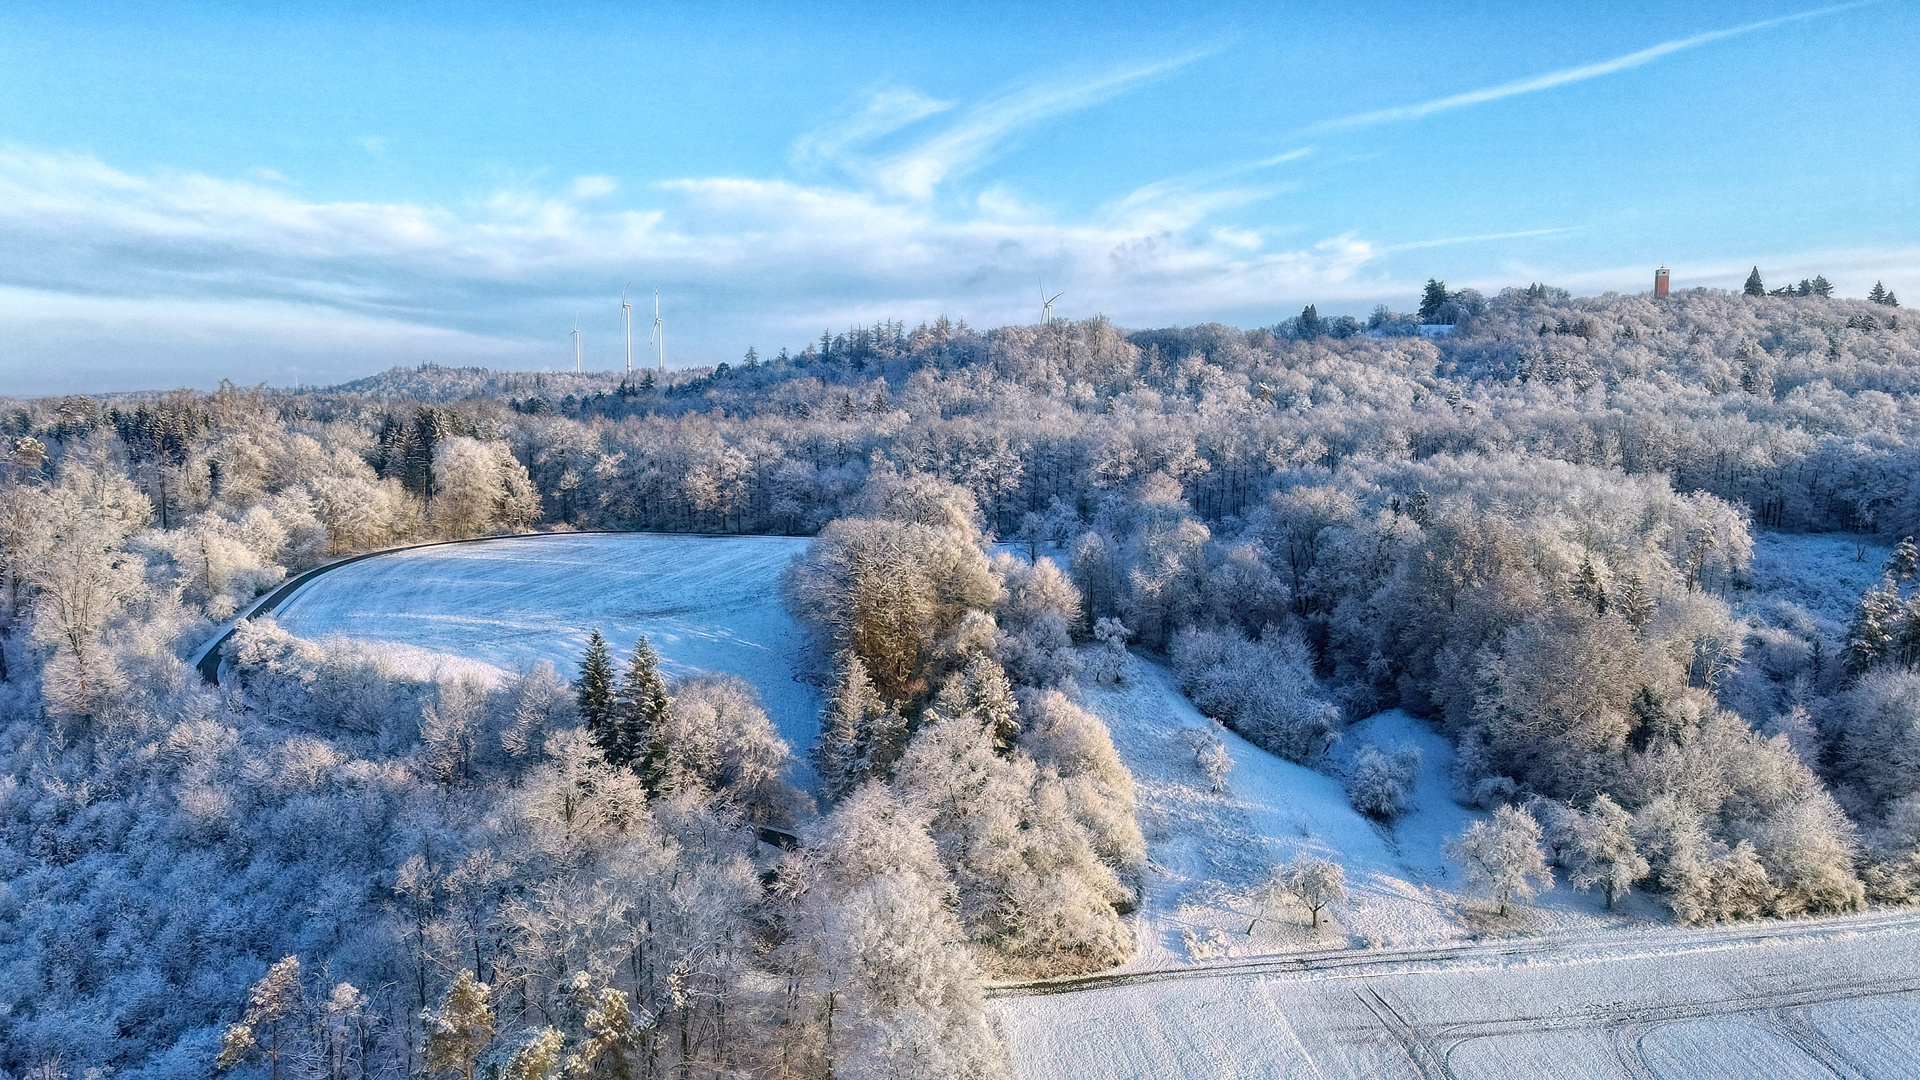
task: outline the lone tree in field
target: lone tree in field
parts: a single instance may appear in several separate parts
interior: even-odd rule
[[[608,759],[612,759],[608,751],[615,706],[614,673],[609,645],[597,628],[590,635],[586,653],[581,663],[581,672],[577,687],[579,709],[589,734]]]
[[[1276,873],[1275,882],[1283,893],[1298,901],[1309,910],[1312,928],[1319,928],[1321,911],[1332,903],[1345,901],[1347,897],[1344,881],[1344,870],[1339,864],[1317,856],[1302,855]]]
[[[1470,883],[1486,890],[1499,905],[1499,915],[1507,916],[1511,898],[1531,899],[1537,892],[1535,882],[1542,889],[1551,889],[1553,879],[1541,848],[1542,830],[1537,821],[1524,810],[1511,806],[1501,806],[1490,820],[1477,821],[1445,848],[1446,855],[1462,860]]]
[[[1233,759],[1218,731],[1214,729],[1220,726],[1216,723],[1198,736],[1195,747],[1195,760],[1201,771],[1209,779],[1212,794],[1225,792],[1227,779],[1233,767]]]

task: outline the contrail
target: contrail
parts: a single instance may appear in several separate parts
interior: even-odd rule
[[[1410,105],[1384,109],[1318,123],[1305,129],[1306,133],[1358,128],[1420,118],[1433,114],[1566,85],[1641,66],[1663,57],[1711,43],[1794,22],[1823,17],[1879,2],[1879,0],[1860,0],[1856,2],[1832,6],[1665,42],[1609,60],[1537,76],[1532,78]]]

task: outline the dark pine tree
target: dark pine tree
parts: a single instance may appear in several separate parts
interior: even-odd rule
[[[1751,271],[1745,282],[1743,290],[1745,295],[1759,297],[1767,294],[1759,271],[1756,264]]]
[[[637,642],[615,703],[618,752],[618,761],[610,756],[608,760],[633,768],[650,790],[656,790],[665,758],[664,723],[670,703],[665,682],[659,670],[659,658],[647,638],[643,635]]]
[[[613,665],[610,650],[604,637],[598,629],[591,632],[586,653],[581,663],[581,672],[577,687],[579,709],[590,736],[611,763],[617,748],[614,739],[614,717],[616,700]]]
[[[1451,299],[1444,282],[1430,278],[1424,289],[1419,311],[1422,321],[1429,322],[1438,317],[1440,311]]]
[[[1310,304],[1303,309],[1297,323],[1299,335],[1303,338],[1314,338],[1325,336],[1327,332],[1326,321],[1318,315],[1316,305]]]

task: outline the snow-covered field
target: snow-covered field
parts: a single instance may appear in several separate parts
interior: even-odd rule
[[[1618,931],[1568,940],[1547,937],[1441,950],[1357,950],[1284,961],[1200,968],[1072,993],[1001,998],[993,1004],[1025,1079],[1305,1077],[1694,1078],[1902,1077],[1920,1073],[1920,915],[1696,931]]]
[[[780,537],[709,537],[648,534],[553,534],[401,551],[354,563],[316,577],[283,603],[276,614],[281,625],[300,637],[318,639],[334,633],[383,646],[398,666],[423,674],[468,672],[489,678],[549,660],[564,677],[573,677],[591,629],[600,628],[622,658],[643,632],[660,652],[666,672],[676,676],[707,671],[736,674],[756,686],[770,717],[799,754],[816,736],[822,695],[795,675],[804,650],[804,632],[786,612],[779,595],[779,575],[805,547],[806,540]]]

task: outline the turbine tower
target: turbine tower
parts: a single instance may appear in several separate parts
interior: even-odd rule
[[[578,318],[576,317],[575,327],[572,331],[571,336],[573,337],[576,349],[576,373],[581,372],[581,334],[578,325]]]
[[[633,348],[632,329],[632,307],[627,297],[627,289],[623,285],[622,302],[622,318],[626,341],[626,373],[630,377],[633,368],[632,361]]]
[[[652,332],[650,336],[650,343],[657,340],[659,353],[658,368],[659,372],[664,376],[664,322],[660,313],[658,288],[654,290],[655,306],[655,313]]]
[[[1053,302],[1059,299],[1064,293],[1056,293],[1050,298],[1046,295],[1042,281],[1039,292],[1042,300],[1042,325],[1050,325],[1053,320],[1051,311]]]

